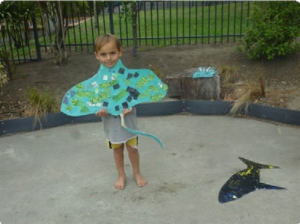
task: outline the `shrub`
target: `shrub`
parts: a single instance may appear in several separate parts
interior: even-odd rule
[[[13,72],[17,71],[16,70],[16,67],[14,61],[12,60],[10,60],[10,53],[4,49],[0,49],[0,57],[2,61],[2,64],[4,68],[6,75],[7,76],[9,80],[13,80]]]
[[[45,117],[47,113],[53,112],[57,112],[58,110],[57,102],[56,102],[55,98],[50,95],[49,92],[45,91],[46,92],[41,93],[35,88],[30,88],[28,94],[30,104],[30,108],[27,112],[28,115],[33,115],[35,119],[34,120],[34,126],[36,126],[37,120],[39,123],[41,128],[41,119]]]
[[[250,59],[264,59],[262,58],[272,59],[277,56],[282,56],[294,53],[299,49],[299,44],[296,40],[300,32],[300,3],[289,1],[283,1],[275,2],[269,1],[267,2],[256,2],[252,11],[250,20],[252,20],[254,26],[247,31],[242,41],[245,52]]]
[[[0,94],[2,94],[2,89],[4,85],[5,84],[6,84],[8,80],[7,77],[6,72],[3,65],[2,65],[0,61]]]

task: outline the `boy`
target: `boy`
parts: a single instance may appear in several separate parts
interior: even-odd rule
[[[139,167],[139,153],[137,148],[138,142],[138,137],[128,132],[121,127],[120,116],[116,117],[109,114],[104,107],[95,115],[102,117],[103,122],[104,126],[104,130],[106,135],[108,148],[113,149],[113,153],[118,173],[118,178],[115,184],[115,188],[120,190],[124,189],[125,185],[126,179],[124,168],[124,146],[126,145],[130,161],[132,165],[134,177],[139,188],[140,187],[144,187],[147,183],[146,179],[141,175]],[[122,50],[121,45],[118,39],[113,35],[108,34],[106,35],[98,36],[95,41],[95,56],[97,60],[105,66],[109,68],[113,68],[118,61],[122,55]],[[123,113],[125,117],[125,122],[128,128],[137,130],[136,113],[135,107],[128,109],[124,109]]]

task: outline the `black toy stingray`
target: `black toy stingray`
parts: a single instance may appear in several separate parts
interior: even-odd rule
[[[232,201],[238,199],[247,194],[253,191],[261,189],[286,189],[284,188],[270,185],[266,184],[260,182],[260,169],[269,169],[280,168],[277,166],[259,164],[251,161],[244,158],[239,157],[239,159],[247,165],[247,169],[242,170],[238,172],[231,176],[229,180],[224,184],[219,193],[219,198],[218,198],[220,203],[224,203]]]

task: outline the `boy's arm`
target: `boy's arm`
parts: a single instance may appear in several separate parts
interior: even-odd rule
[[[102,108],[101,110],[95,113],[95,115],[101,117],[109,115],[108,114],[107,110],[105,109],[107,108]]]
[[[129,109],[123,109],[123,112],[122,113],[124,116],[131,113],[133,111],[133,107]]]
[[[101,110],[95,113],[95,115],[100,117],[107,116],[109,114],[105,108],[102,108]],[[129,109],[123,109],[123,112],[122,113],[124,116],[131,113],[133,111],[133,107]]]

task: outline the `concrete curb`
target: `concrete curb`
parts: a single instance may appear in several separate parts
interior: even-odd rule
[[[201,115],[227,115],[231,108],[233,102],[223,101],[188,100],[181,100],[179,101],[175,101],[151,103],[146,103],[137,105],[138,116],[158,116],[171,115],[186,112]],[[38,121],[35,127],[33,126],[34,122],[34,118],[32,117],[4,120],[0,121],[0,136],[38,130],[42,128],[50,128],[68,124],[74,124],[92,122],[100,122],[102,119],[94,115],[90,115],[78,117],[71,117],[61,113],[50,113],[39,123]],[[252,104],[248,107],[248,111],[247,115],[254,118],[271,121],[292,125],[300,125],[300,111],[291,110],[266,106],[257,104]]]

